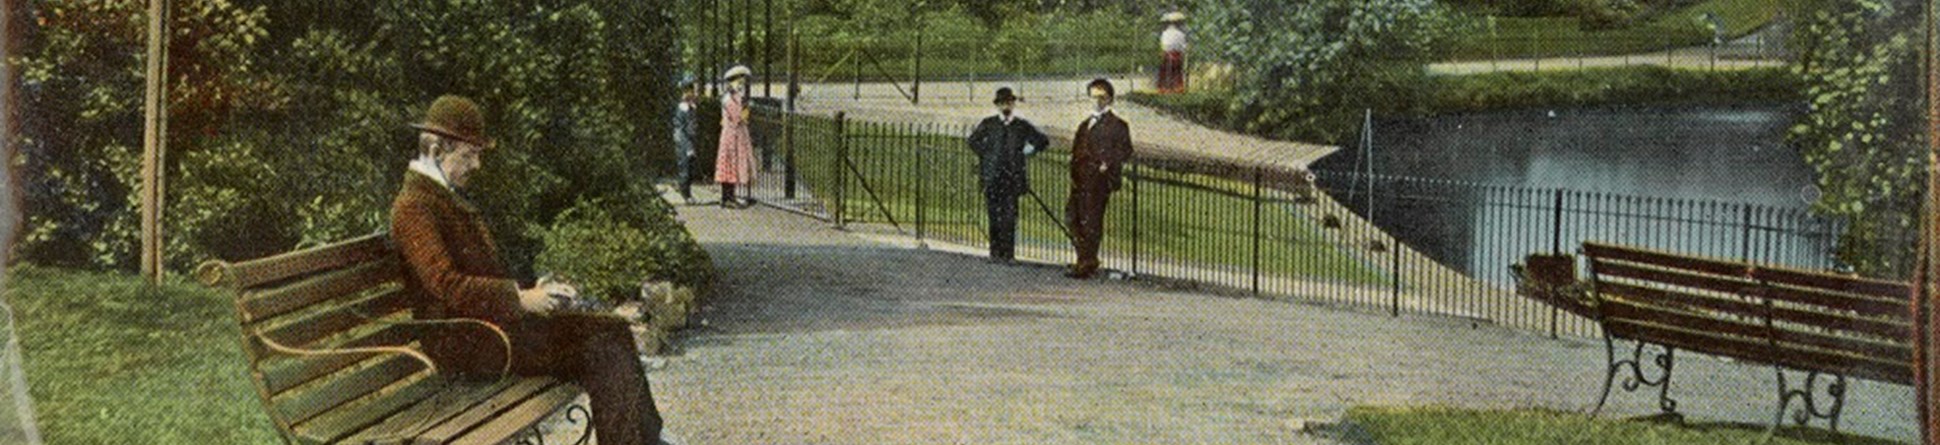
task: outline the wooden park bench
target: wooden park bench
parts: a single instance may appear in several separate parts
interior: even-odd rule
[[[461,376],[442,371],[420,348],[415,339],[432,330],[470,330],[467,335],[505,336],[500,328],[479,320],[414,321],[401,281],[406,271],[387,235],[379,234],[237,263],[210,261],[198,267],[194,276],[205,284],[234,292],[243,348],[261,401],[287,442],[303,444],[342,443],[461,443],[468,444],[531,443],[542,439],[536,425],[558,414],[582,426],[590,424],[586,407],[573,403],[583,392],[577,387],[549,378],[507,376]],[[578,439],[583,444],[591,434],[588,425]]]
[[[1607,360],[1606,377],[1596,409],[1600,411],[1620,373],[1628,371],[1620,385],[1628,392],[1644,387],[1657,387],[1659,408],[1666,414],[1676,415],[1676,402],[1668,394],[1677,349],[1775,366],[1779,401],[1771,428],[1779,427],[1793,402],[1801,404],[1792,416],[1799,426],[1814,418],[1826,419],[1836,431],[1849,377],[1909,385],[1912,381],[1909,284],[1676,254],[1610,244],[1584,243],[1581,252],[1588,261],[1591,313],[1604,330]],[[1633,340],[1637,346],[1621,356],[1612,339]],[[1807,373],[1801,386],[1786,380],[1786,371]],[[1645,344],[1657,346],[1647,357]],[[1820,399],[1820,383],[1827,400]]]

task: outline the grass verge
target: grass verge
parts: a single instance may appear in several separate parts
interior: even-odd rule
[[[1345,420],[1360,428],[1368,440],[1385,445],[1440,445],[1485,444],[1489,445],[1554,444],[1606,445],[1655,444],[1742,444],[1805,445],[1828,444],[1857,445],[1888,445],[1896,442],[1816,429],[1783,428],[1770,442],[1764,442],[1764,426],[1726,423],[1677,423],[1656,421],[1595,418],[1581,414],[1535,409],[1501,410],[1477,410],[1441,407],[1358,407],[1349,410]]]
[[[148,291],[137,277],[122,274],[85,272],[21,265],[11,268],[5,296],[16,312],[26,375],[45,439],[50,443],[103,444],[238,444],[275,443],[278,438],[249,380],[229,299],[211,290],[187,283],[173,283]]]
[[[1446,59],[1454,61],[1592,55],[1613,55],[1661,51],[1667,49],[1706,45],[1713,36],[1705,19],[1707,13],[1722,18],[1726,35],[1733,38],[1748,34],[1771,22],[1781,12],[1776,0],[1710,0],[1656,15],[1642,22],[1618,29],[1586,30],[1576,17],[1497,17],[1492,33],[1483,17],[1469,16],[1476,23],[1468,34],[1457,39]]]
[[[1254,234],[1258,232],[1258,263],[1263,276],[1364,285],[1386,283],[1388,279],[1350,253],[1361,245],[1310,219],[1287,193],[1264,189],[1256,223],[1253,184],[1211,176],[1140,167],[1138,180],[1129,179],[1108,205],[1104,254],[1121,258],[1138,257],[1146,271],[1169,267],[1192,273],[1215,271],[1237,274],[1250,272],[1254,262]],[[841,205],[848,221],[895,223],[907,232],[916,232],[919,219],[924,237],[974,245],[985,243],[985,212],[975,157],[963,143],[968,128],[873,124],[848,122],[848,156],[855,170],[844,167]],[[1066,249],[1068,242],[1060,225],[1069,188],[1068,148],[1060,145],[1029,160],[1030,184],[1044,204],[1029,196],[1019,198],[1019,245]],[[827,120],[808,118],[799,121],[797,162],[802,180],[825,205],[836,206],[834,136]]]

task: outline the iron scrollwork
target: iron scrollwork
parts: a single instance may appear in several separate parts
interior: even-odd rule
[[[583,405],[575,403],[567,407],[564,412],[566,425],[580,426],[579,434],[572,444],[577,445],[587,445],[593,436],[593,429],[590,423],[590,410]],[[538,427],[541,425],[534,425],[527,428],[525,434],[515,442],[519,445],[545,445],[546,432]]]
[[[1628,358],[1618,359],[1614,339],[1606,335],[1604,339],[1606,346],[1606,377],[1601,394],[1592,415],[1598,414],[1605,405],[1614,386],[1619,386],[1626,392],[1635,392],[1642,388],[1653,387],[1657,388],[1659,409],[1665,414],[1677,415],[1678,402],[1668,396],[1675,361],[1674,348],[1638,341],[1630,353]],[[1654,365],[1659,371],[1654,378],[1644,371],[1645,362]],[[1628,374],[1623,376],[1623,381],[1618,385],[1613,385],[1620,374],[1627,370]]]
[[[1786,411],[1796,399],[1799,406],[1791,413],[1795,425],[1803,426],[1815,418],[1828,420],[1831,431],[1837,431],[1847,389],[1846,377],[1838,374],[1826,374],[1816,371],[1808,371],[1802,387],[1794,388],[1789,385],[1783,369],[1775,366],[1780,400],[1773,424],[1774,428],[1783,423]],[[1821,406],[1819,379],[1823,374],[1832,377],[1823,386],[1823,395],[1831,399]]]

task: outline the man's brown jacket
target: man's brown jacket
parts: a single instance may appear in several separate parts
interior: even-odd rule
[[[423,174],[408,171],[392,207],[391,235],[405,264],[406,292],[410,293],[417,318],[423,320],[459,317],[481,319],[514,331],[524,313],[518,302],[517,283],[509,278],[483,219],[475,208],[450,189]],[[455,328],[428,331],[440,333],[438,337],[424,338],[428,352],[442,365],[472,371],[496,371],[502,363],[505,347],[489,332]]]

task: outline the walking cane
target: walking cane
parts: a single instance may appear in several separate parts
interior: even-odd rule
[[[1063,222],[1061,218],[1057,218],[1055,214],[1045,201],[1030,188],[1026,188],[1025,193],[1031,197],[1039,206],[1053,221],[1060,229],[1067,238],[1067,242],[1076,238]]]

